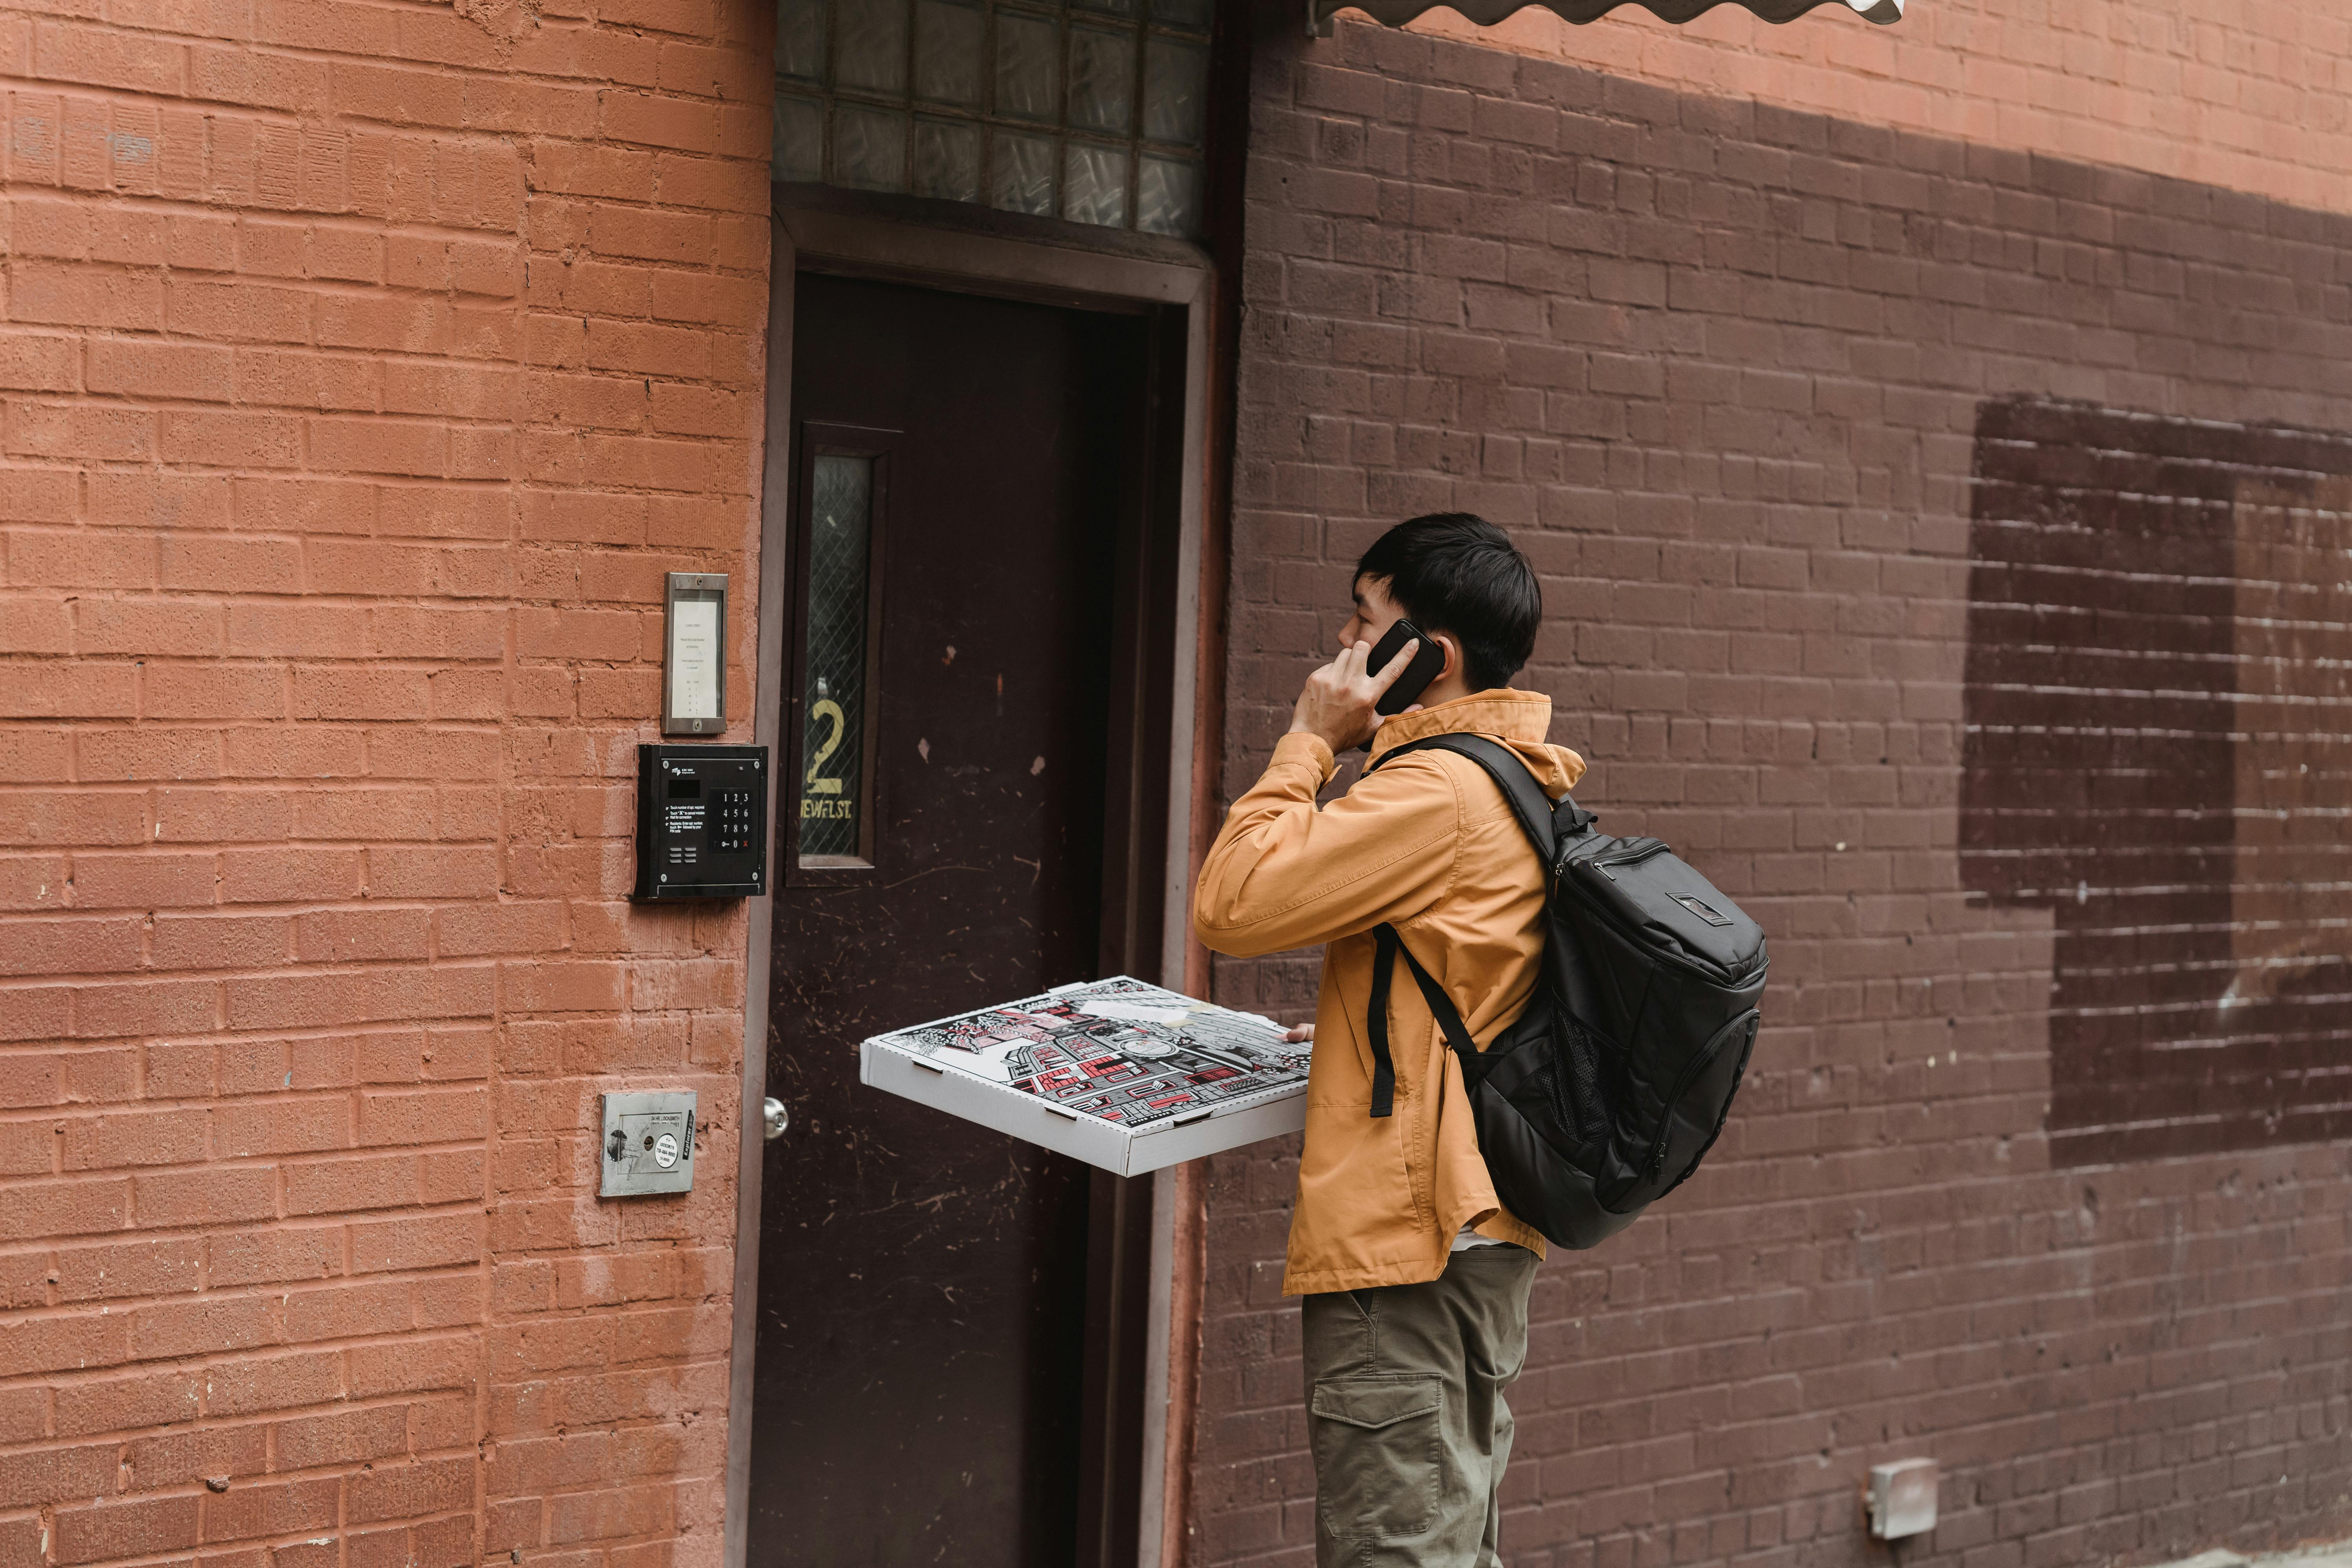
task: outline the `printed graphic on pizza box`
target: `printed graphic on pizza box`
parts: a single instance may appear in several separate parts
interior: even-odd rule
[[[1062,988],[1013,1003],[878,1036],[872,1043],[919,1054],[930,1063],[1036,1096],[1057,1107],[1136,1129],[1277,1090],[1304,1087],[1311,1047],[1284,1041],[1282,1027],[1263,1016],[1224,1009],[1130,978],[1121,977]]]

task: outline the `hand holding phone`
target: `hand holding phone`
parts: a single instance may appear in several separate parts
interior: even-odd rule
[[[1318,735],[1336,753],[1367,745],[1383,720],[1412,703],[1445,666],[1444,647],[1401,619],[1381,639],[1377,650],[1360,642],[1342,649],[1332,661],[1313,672],[1302,688],[1290,731]],[[1375,686],[1382,673],[1402,659],[1396,679],[1382,689]],[[1406,644],[1419,639],[1410,658],[1402,653]]]
[[[1419,645],[1407,667],[1374,704],[1375,712],[1383,716],[1394,715],[1416,700],[1443,670],[1445,655],[1444,647],[1423,632],[1408,618],[1399,617],[1370,653],[1365,668],[1377,675],[1402,651],[1406,643],[1417,640]]]

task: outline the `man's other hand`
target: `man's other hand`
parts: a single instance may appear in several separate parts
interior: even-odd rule
[[[1303,1043],[1311,1042],[1315,1034],[1316,1026],[1312,1023],[1308,1023],[1291,1026],[1284,1034],[1284,1040],[1287,1043]]]
[[[1335,755],[1366,744],[1385,719],[1374,711],[1374,705],[1408,666],[1418,647],[1418,639],[1409,640],[1382,670],[1371,671],[1367,667],[1373,645],[1362,640],[1344,647],[1333,660],[1310,674],[1297,701],[1290,733],[1311,733],[1322,739]]]

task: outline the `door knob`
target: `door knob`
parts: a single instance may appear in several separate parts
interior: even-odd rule
[[[763,1100],[762,1109],[764,1141],[772,1142],[783,1136],[789,1125],[789,1112],[784,1103],[776,1098],[768,1097]]]

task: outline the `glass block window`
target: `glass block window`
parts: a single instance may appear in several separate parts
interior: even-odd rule
[[[1204,132],[1210,0],[779,0],[772,149],[773,178],[988,205],[1007,211],[1183,237],[1197,235],[1204,191],[1201,157]]]

